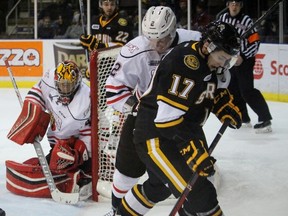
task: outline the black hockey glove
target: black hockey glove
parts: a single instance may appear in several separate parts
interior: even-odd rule
[[[202,140],[190,140],[187,144],[187,142],[177,145],[180,150],[180,154],[185,158],[186,162],[193,172],[198,172],[199,175],[203,177],[208,177],[214,175],[215,171],[214,167],[214,163],[217,161],[213,157],[209,155],[206,149]]]
[[[91,51],[98,48],[99,42],[95,36],[90,34],[88,35],[84,35],[83,33],[80,37],[80,41],[81,45],[83,48],[89,50],[87,51]]]
[[[242,115],[239,109],[236,105],[234,105],[232,101],[233,97],[230,93],[228,89],[217,89],[215,95],[214,100],[214,104],[212,110],[212,111],[222,123],[226,120],[230,120],[229,128],[230,127],[234,129],[238,129],[241,127],[242,123]]]

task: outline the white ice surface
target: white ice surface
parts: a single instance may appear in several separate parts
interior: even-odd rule
[[[274,102],[268,102],[273,118],[273,133],[267,134],[256,134],[252,129],[245,128],[238,130],[227,129],[220,141],[213,154],[216,157],[221,176],[220,186],[218,190],[218,197],[222,208],[226,216],[288,216],[288,140],[288,103]],[[0,89],[0,97],[1,101],[0,112],[0,207],[6,211],[6,216],[97,216],[101,216],[110,209],[110,204],[109,200],[102,200],[98,203],[91,201],[80,202],[75,206],[59,204],[50,199],[28,198],[15,195],[7,190],[5,178],[6,173],[5,166],[5,160],[12,160],[20,162],[35,156],[33,145],[26,145],[20,146],[8,140],[6,136],[18,116],[20,112],[20,105],[13,89]],[[149,212],[148,216],[167,216],[172,208],[175,200],[170,200],[157,206]],[[204,128],[206,132],[207,138],[210,143],[216,134],[221,125],[215,117],[211,116]],[[249,109],[253,124],[257,123],[257,116]],[[47,141],[43,140],[42,145],[45,152],[47,153],[49,149]],[[23,99],[27,92],[27,89],[20,89]]]

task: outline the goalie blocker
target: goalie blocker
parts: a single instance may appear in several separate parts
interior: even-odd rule
[[[34,143],[36,137],[40,135],[40,140],[45,134],[50,121],[50,115],[42,110],[41,106],[37,104],[30,102],[32,101],[25,100],[23,105],[22,110],[18,118],[10,131],[7,136],[9,140],[10,139],[18,144],[22,145],[25,143]]]

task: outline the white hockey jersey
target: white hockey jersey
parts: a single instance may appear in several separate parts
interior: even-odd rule
[[[25,99],[31,101],[40,105],[43,109],[51,114],[51,122],[49,127],[47,133],[48,140],[51,145],[55,144],[58,139],[68,139],[73,136],[78,138],[82,140],[85,144],[91,157],[91,143],[90,108],[90,89],[83,81],[81,84],[72,101],[67,105],[63,105],[60,101],[60,96],[55,86],[54,81],[54,69],[45,73],[41,80],[36,84],[32,88],[28,93]]]
[[[112,69],[111,73],[106,82],[107,105],[118,111],[123,112],[123,107],[127,99],[135,92],[136,98],[137,96],[138,100],[148,87],[151,78],[162,57],[166,54],[169,50],[162,54],[158,53],[152,49],[148,39],[143,36],[138,36],[123,46],[118,56]],[[182,29],[177,29],[177,35],[178,39],[177,44],[187,41],[192,40],[199,41],[201,37],[201,33],[197,31],[188,30]]]

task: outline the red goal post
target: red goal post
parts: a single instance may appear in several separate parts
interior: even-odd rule
[[[114,170],[115,154],[122,126],[125,117],[118,112],[116,112],[111,108],[106,106],[106,97],[105,84],[116,59],[120,51],[121,47],[113,47],[104,49],[92,51],[90,54],[90,78],[91,100],[91,119],[92,141],[91,139],[92,147],[92,186],[93,190],[92,197],[93,201],[98,201],[98,195],[100,195],[109,198],[111,197],[111,186]]]

